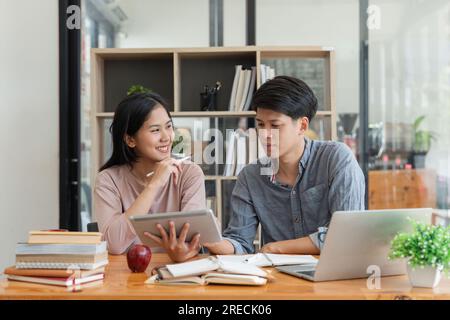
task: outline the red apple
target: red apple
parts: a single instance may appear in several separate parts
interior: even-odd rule
[[[152,254],[151,250],[147,245],[138,244],[133,246],[128,250],[127,255],[127,261],[129,269],[133,272],[144,272],[149,264],[151,259]]]

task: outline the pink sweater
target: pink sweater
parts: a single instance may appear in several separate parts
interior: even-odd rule
[[[122,254],[134,243],[140,243],[130,222],[123,213],[133,204],[135,200],[144,189],[146,185],[138,179],[126,164],[121,166],[115,166],[102,171],[97,175],[94,192],[94,211],[99,227],[99,231],[103,233],[104,239],[108,244],[108,249],[111,254]],[[147,214],[202,209],[206,208],[205,188],[204,181],[204,175],[200,167],[194,163],[186,161],[182,163],[182,171],[175,186],[172,176],[166,185],[161,189],[160,196],[156,198]]]

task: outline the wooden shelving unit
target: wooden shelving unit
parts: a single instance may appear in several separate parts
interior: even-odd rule
[[[281,47],[263,46],[249,46],[244,47],[179,48],[153,48],[131,49],[114,48],[102,49],[91,49],[91,66],[92,146],[91,181],[94,181],[99,168],[104,161],[104,121],[111,121],[115,108],[125,95],[131,85],[139,84],[152,89],[162,95],[170,104],[171,115],[174,119],[183,118],[183,121],[194,121],[194,119],[223,119],[220,121],[237,121],[242,118],[251,118],[255,116],[255,111],[236,112],[227,110],[235,71],[234,66],[240,64],[246,67],[256,66],[256,89],[261,85],[260,65],[265,64],[275,68],[277,76],[281,74],[295,76],[313,84],[311,87],[318,97],[319,103],[319,111],[310,126],[326,140],[336,140],[335,81],[335,53],[333,48],[316,46],[285,46]],[[234,183],[237,177],[225,177],[219,174],[205,173],[207,187],[214,183],[216,202],[216,214],[220,220],[224,221],[225,211],[223,190],[225,184]],[[217,81],[221,81],[222,87],[217,100],[218,110],[210,112],[199,111],[199,94],[204,84],[212,85]]]

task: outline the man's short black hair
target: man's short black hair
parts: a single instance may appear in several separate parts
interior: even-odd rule
[[[264,83],[255,93],[252,100],[252,109],[256,110],[259,108],[267,109],[284,114],[296,120],[302,117],[307,117],[310,122],[317,112],[318,106],[317,99],[313,92],[305,82],[296,78],[288,76],[278,76]]]

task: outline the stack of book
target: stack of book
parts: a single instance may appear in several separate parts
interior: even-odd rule
[[[250,107],[251,100],[256,86],[256,67],[251,67],[251,69],[245,69],[240,65],[235,65],[235,74],[230,98],[229,107],[229,111],[248,111]]]
[[[257,133],[255,128],[250,128],[246,130],[240,129],[233,131],[232,130],[228,131],[226,154],[226,160],[224,170],[224,176],[237,176],[245,165],[256,162],[256,160],[266,156],[265,150],[264,149],[258,138]]]
[[[105,241],[101,241],[102,233],[86,232],[53,232],[33,231],[29,233],[28,243],[18,243],[16,247],[16,262],[15,266],[7,268],[4,272],[9,280],[37,283],[69,287],[72,286],[95,282],[100,283],[104,280],[105,267],[108,263],[108,258],[107,245]]]
[[[261,85],[265,83],[267,81],[274,78],[275,76],[275,70],[273,67],[263,64],[261,64],[260,67],[260,79]]]

